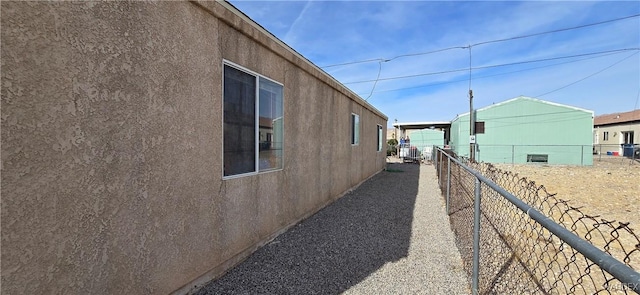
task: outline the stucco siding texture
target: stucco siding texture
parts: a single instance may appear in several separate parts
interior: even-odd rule
[[[297,221],[308,216],[384,167],[384,155],[375,151],[375,124],[386,125],[386,118],[345,95],[345,90],[325,81],[300,60],[220,4],[212,2],[200,5],[186,2],[1,2],[2,117],[2,176],[1,294],[165,294],[181,289],[198,278],[214,277]],[[239,65],[284,84],[284,170],[222,180],[222,83],[223,59]],[[349,144],[350,112],[361,112],[361,145],[353,147]]]
[[[593,129],[598,133],[598,143],[604,145],[608,145],[612,146],[619,145],[624,143],[624,137],[623,132],[634,132],[633,141],[636,145],[640,143],[640,123],[634,124],[626,124],[622,123],[620,124],[604,126],[600,126]],[[608,136],[607,140],[604,140],[604,132],[608,132]]]

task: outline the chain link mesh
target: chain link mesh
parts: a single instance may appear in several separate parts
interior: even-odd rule
[[[481,207],[479,285],[479,294],[632,294],[634,291],[547,230],[487,185],[481,184]],[[491,164],[471,162],[467,159],[460,159],[463,164],[477,171],[566,229],[637,271],[640,267],[640,238],[627,223],[613,221],[583,213],[580,208],[546,191],[544,187],[508,171],[501,170]],[[449,214],[451,227],[456,237],[456,243],[462,256],[465,270],[472,275],[474,196],[475,176],[438,152],[438,165],[441,191],[446,195],[447,189],[447,178],[449,174]]]

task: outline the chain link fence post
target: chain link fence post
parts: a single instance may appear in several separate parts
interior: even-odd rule
[[[440,160],[440,162],[438,166],[438,171],[439,171],[438,175],[439,183],[439,187],[442,187],[442,184],[440,180],[441,180],[442,176],[442,160]],[[441,157],[443,156],[441,151],[440,155]]]
[[[438,171],[440,162],[439,164],[440,151],[437,149],[436,148],[434,155],[434,164],[436,171]],[[440,182],[441,184],[439,177],[438,180],[438,184],[440,188]]]
[[[481,185],[480,180],[475,176],[475,187],[474,192],[475,196],[474,201],[474,219],[473,242],[473,259],[472,282],[472,294],[479,294],[479,266],[480,224],[480,219]]]
[[[450,213],[449,207],[450,199],[450,190],[451,184],[450,186],[451,170],[451,160],[448,156],[447,159],[447,182],[446,201],[446,212],[448,216]]]

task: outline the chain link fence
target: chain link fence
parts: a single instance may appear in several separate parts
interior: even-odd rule
[[[590,166],[603,161],[621,164],[640,164],[640,144],[604,144],[582,145],[506,145],[484,144],[476,144],[475,149],[475,160],[479,162],[484,162],[513,164],[542,163],[568,165],[583,165]],[[451,147],[453,151],[461,155],[468,155],[469,151],[469,145],[455,145]]]
[[[543,187],[508,171],[503,171],[490,164],[471,162],[466,159],[449,158],[448,154],[455,156],[451,151],[436,149],[435,162],[441,190],[446,200],[451,227],[455,234],[457,245],[463,258],[465,270],[470,274],[472,288],[476,294],[628,294],[640,291],[640,239],[627,223],[607,220],[599,217],[585,214],[577,207],[549,192]]]

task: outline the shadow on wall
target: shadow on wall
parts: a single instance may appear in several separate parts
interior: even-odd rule
[[[389,164],[392,172],[384,171],[371,178],[354,191],[346,195],[297,225],[257,251],[253,255],[223,276],[200,289],[196,294],[338,294],[357,284],[387,263],[396,261],[407,256],[410,242],[414,205],[418,191],[419,165],[405,164]]]

